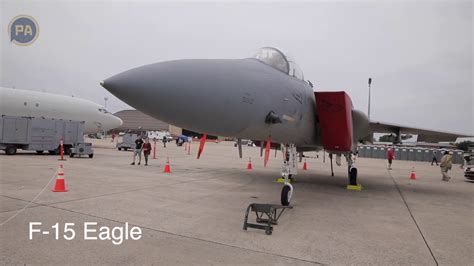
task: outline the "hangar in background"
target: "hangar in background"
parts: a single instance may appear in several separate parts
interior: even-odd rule
[[[139,130],[139,129],[147,131],[169,131],[173,135],[178,136],[182,134],[182,129],[168,124],[160,120],[154,118],[137,110],[123,110],[115,113],[114,115],[122,119],[123,123],[120,127],[113,130],[114,133],[121,132],[125,132],[129,130]]]
[[[200,138],[202,135],[201,133],[195,132],[177,127],[152,117],[137,110],[123,110],[113,114],[123,120],[123,125],[109,132],[110,133],[116,133],[121,132],[141,130],[148,131],[168,131],[171,135],[175,136],[179,136],[183,134],[187,136]],[[208,139],[215,139],[218,137],[214,136],[208,135]]]

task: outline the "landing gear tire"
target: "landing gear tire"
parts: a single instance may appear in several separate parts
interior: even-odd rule
[[[357,168],[351,168],[349,172],[349,184],[355,186],[357,185]]]
[[[5,153],[8,155],[12,155],[16,154],[17,150],[18,149],[14,146],[7,146],[5,150]]]
[[[38,150],[35,152],[39,155],[43,154],[44,151],[42,150]]]
[[[284,185],[281,192],[281,205],[286,206],[288,206],[290,204],[292,191],[291,192],[291,187],[287,185]]]

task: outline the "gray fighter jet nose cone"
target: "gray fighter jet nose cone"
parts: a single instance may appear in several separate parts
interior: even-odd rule
[[[248,118],[257,115],[250,109],[258,106],[255,100],[255,90],[259,86],[251,82],[242,86],[242,80],[249,79],[243,76],[255,77],[255,73],[247,70],[249,64],[263,65],[253,60],[182,60],[163,62],[144,66],[129,70],[111,77],[103,81],[101,85],[120,99],[141,111],[154,117],[177,126],[200,132],[228,135],[241,131],[248,125]],[[216,121],[221,121],[225,126],[216,127]],[[242,109],[240,115],[235,112],[237,108]],[[261,115],[267,115],[263,111]]]

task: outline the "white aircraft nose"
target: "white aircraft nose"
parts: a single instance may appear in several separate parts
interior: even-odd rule
[[[111,115],[107,115],[106,117],[102,119],[102,122],[98,122],[94,123],[101,129],[99,130],[104,130],[106,131],[120,127],[123,123],[123,121],[119,118],[115,116]]]
[[[114,128],[120,127],[123,123],[123,120],[118,117],[114,116],[115,120],[114,121]]]

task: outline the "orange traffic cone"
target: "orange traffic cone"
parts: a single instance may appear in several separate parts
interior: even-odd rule
[[[308,168],[307,163],[305,158],[305,161],[303,165],[303,170],[308,170]]]
[[[64,176],[63,166],[61,163],[60,166],[58,170],[56,181],[54,189],[52,189],[52,192],[68,192],[68,189],[66,188]]]
[[[249,161],[247,167],[248,170],[252,170],[253,168],[252,162],[250,157],[249,156]]]
[[[412,180],[416,180],[416,174],[413,166],[412,169],[410,176],[411,181]]]
[[[165,173],[171,173],[171,168],[169,162],[169,157],[167,157],[167,161],[163,171]]]

